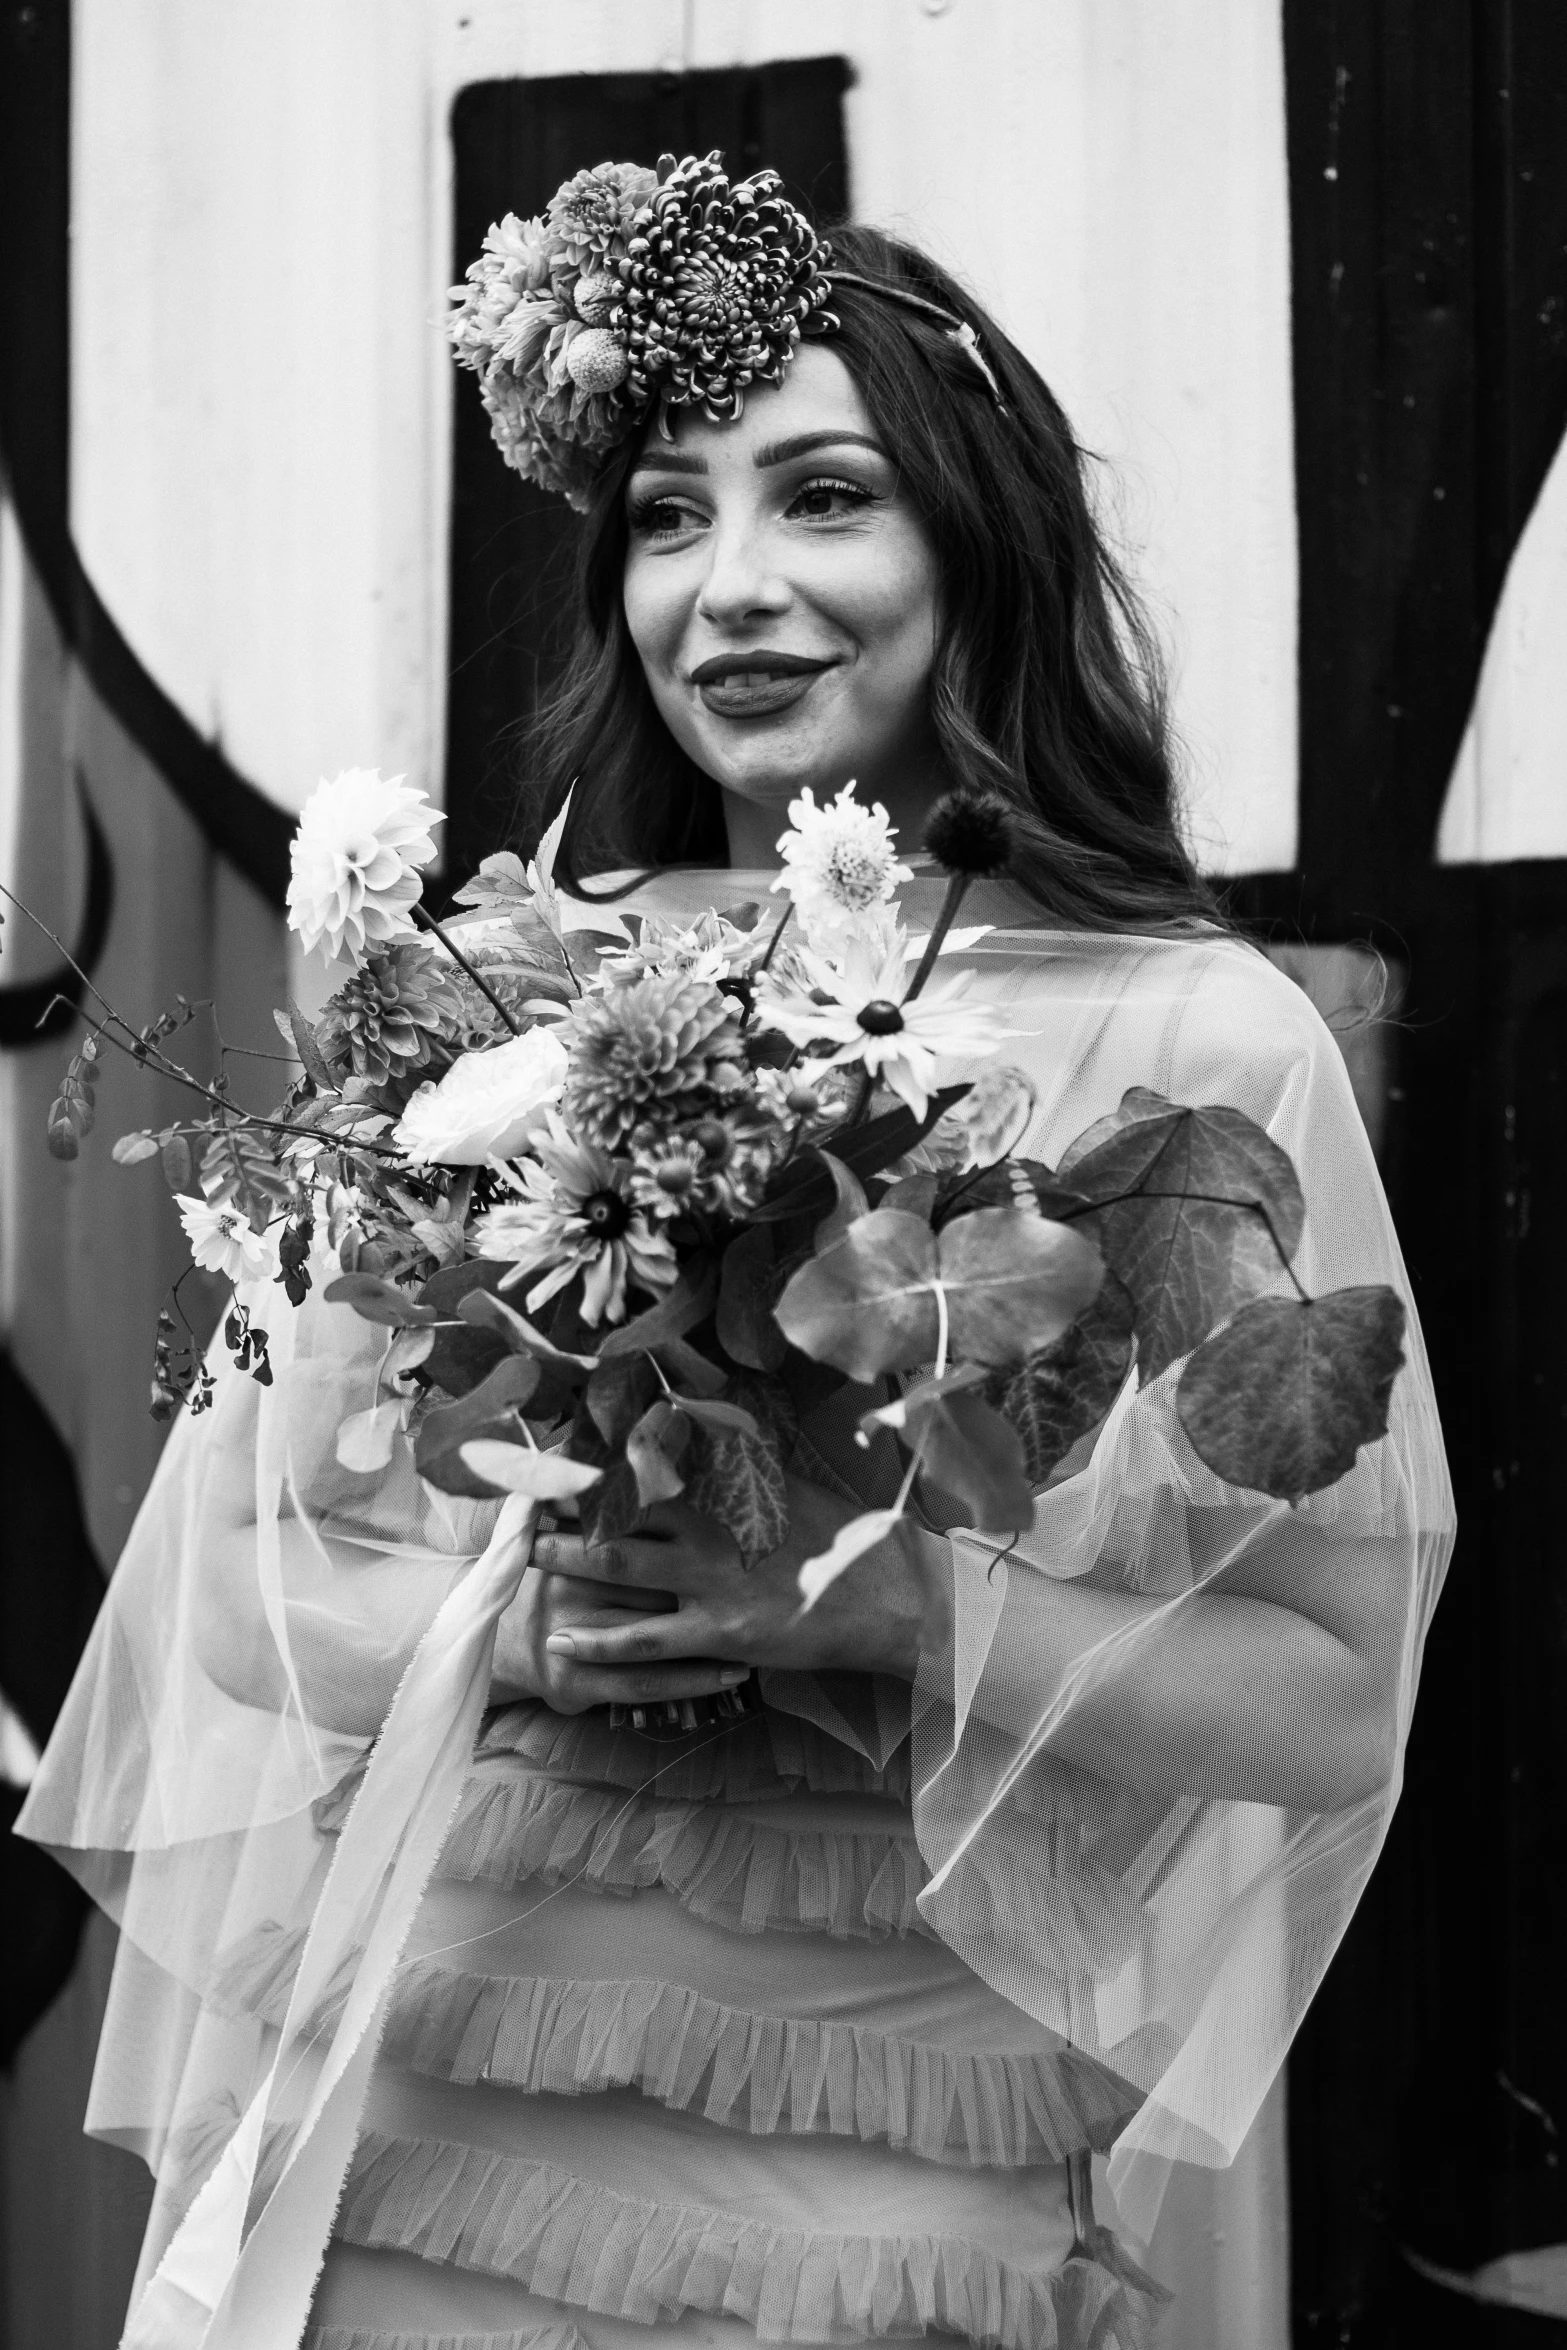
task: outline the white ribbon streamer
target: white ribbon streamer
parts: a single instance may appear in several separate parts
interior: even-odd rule
[[[408,1664],[346,1823],[307,1935],[274,2061],[132,2313],[121,2350],[283,2350],[303,2333],[350,2161],[396,1968],[458,1801],[489,1687],[495,1630],[526,1569],[539,1504],[508,1495],[487,1549],[446,1598]],[[311,2082],[280,2177],[246,2229],[270,2123],[284,2122],[303,2081]],[[358,1947],[361,1951],[343,2011],[322,2059],[315,2013]]]

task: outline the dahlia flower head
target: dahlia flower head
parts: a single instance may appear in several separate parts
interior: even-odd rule
[[[606,163],[578,173],[556,192],[544,214],[525,222],[512,213],[492,226],[462,285],[451,289],[457,307],[448,327],[458,363],[477,373],[494,440],[512,469],[584,510],[607,457],[652,411],[697,404],[717,422],[739,417],[748,385],[780,381],[807,324],[828,328],[828,248],[766,170],[732,185],[716,150],[705,158],[662,158],[657,173],[631,163]]]
[[[419,869],[437,854],[432,828],[445,819],[402,775],[384,780],[376,770],[353,769],[320,783],[304,806],[291,845],[291,876],[287,896],[289,926],[299,932],[307,951],[321,945],[332,960],[347,954],[357,967],[376,947],[417,934],[410,910],[420,895]]]

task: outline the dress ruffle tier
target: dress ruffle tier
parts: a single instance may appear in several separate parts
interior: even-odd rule
[[[336,2225],[343,2260],[409,2260],[440,2275],[443,2332],[409,2331],[401,2303],[382,2291],[364,2317],[397,2315],[405,2330],[361,2322],[352,2293],[321,2309],[306,2350],[610,2350],[599,2327],[660,2324],[671,2343],[705,2321],[763,2340],[839,2344],[951,2334],[992,2350],[1145,2350],[1161,2295],[1104,2229],[1068,2213],[1068,2165],[1084,2213],[1089,2153],[1108,2149],[1136,2107],[1136,2092],[990,1993],[937,1941],[916,1906],[927,1879],[908,1808],[906,1753],[882,1770],[808,1723],[768,1711],[720,1735],[663,1746],[605,1719],[513,1706],[488,1719],[388,2014],[370,2108]],[[269,2030],[282,2022],[301,1936],[264,1922],[228,1951],[208,2003]],[[339,1828],[357,1789],[352,1777],[316,1808],[324,1839]],[[511,2288],[529,2322],[496,2332]]]

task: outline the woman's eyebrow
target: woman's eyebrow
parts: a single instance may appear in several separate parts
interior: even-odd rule
[[[753,463],[759,469],[775,466],[821,449],[833,446],[852,445],[868,449],[880,456],[886,456],[883,447],[874,437],[849,429],[828,429],[803,433],[763,445],[754,454]]]
[[[646,449],[638,458],[632,469],[633,473],[656,471],[690,474],[704,474],[709,470],[705,458],[693,453],[662,447]]]

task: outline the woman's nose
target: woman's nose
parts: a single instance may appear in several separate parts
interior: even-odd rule
[[[698,599],[699,617],[717,627],[735,627],[754,617],[771,617],[782,613],[791,601],[792,590],[769,557],[768,535],[746,519],[738,518],[730,522],[720,522],[708,538],[708,567]]]

